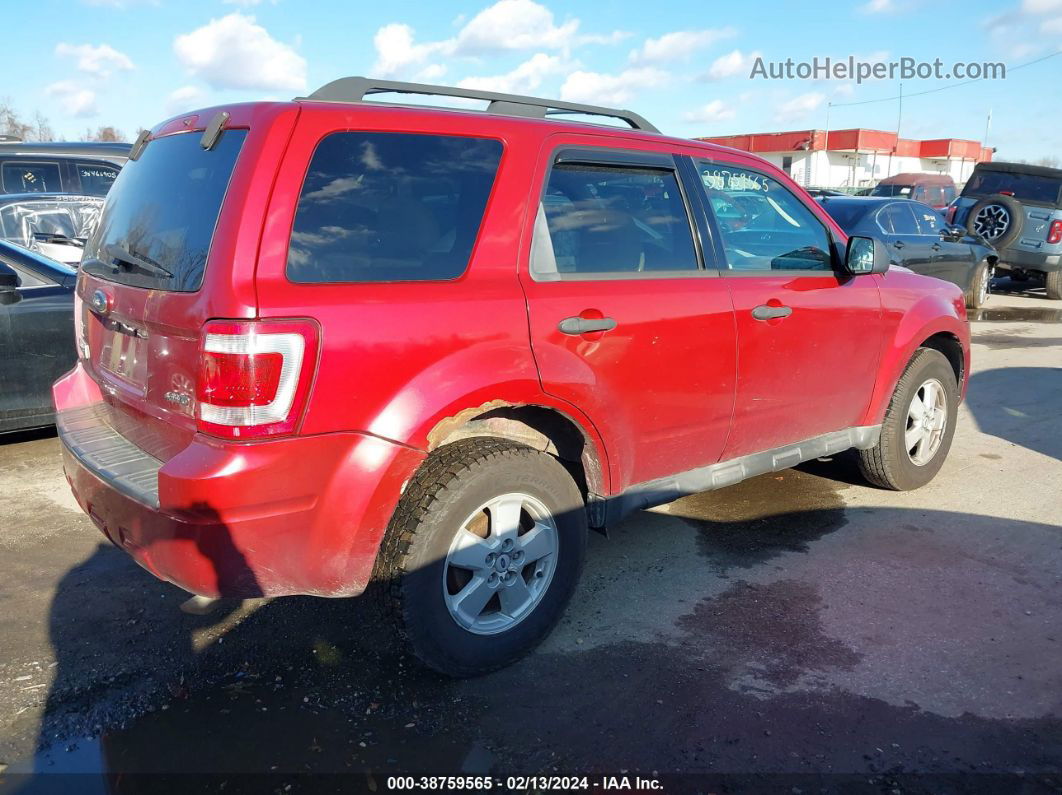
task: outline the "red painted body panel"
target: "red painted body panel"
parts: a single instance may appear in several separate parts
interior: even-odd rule
[[[224,442],[198,434],[159,471],[159,510],[153,510],[119,493],[88,470],[64,448],[64,466],[76,499],[105,535],[151,572],[193,593],[209,596],[353,595],[362,592],[370,577],[380,539],[403,487],[425,454],[366,434],[338,433],[242,443]],[[81,365],[55,385],[55,399],[62,410],[77,408],[99,398]]]
[[[201,289],[191,294],[141,290],[81,274],[77,293],[87,301],[98,288],[110,297],[112,317],[146,332],[143,384],[112,376],[102,368],[104,331],[88,323],[90,356],[54,386],[59,412],[94,403],[104,408],[104,421],[161,461],[158,511],[114,491],[67,452],[64,462],[75,496],[106,534],[152,572],[196,593],[208,595],[356,594],[366,587],[384,531],[405,486],[451,419],[489,404],[539,405],[555,410],[580,426],[602,468],[600,492],[613,496],[633,484],[846,426],[878,423],[905,362],[925,337],[945,331],[969,344],[958,288],[902,270],[879,277],[720,276],[709,272],[676,279],[534,282],[526,267],[535,210],[552,149],[560,143],[677,152],[754,166],[797,189],[780,171],[755,158],[704,144],[574,124],[447,111],[305,102],[230,106],[230,126],[249,130],[223,206]],[[295,208],[310,157],[323,135],[339,130],[387,130],[492,137],[504,144],[501,164],[468,270],[452,283],[292,284],[284,273]],[[193,412],[162,398],[167,391],[194,391],[200,330],[208,319],[311,318],[321,329],[317,366],[307,406],[294,435],[259,441],[225,441],[197,432]],[[595,311],[617,319],[617,328],[603,335],[561,336],[556,325],[564,317]],[[155,134],[195,134],[219,109],[208,109],[158,125]],[[773,298],[801,310],[781,323],[752,321],[748,310]],[[814,201],[808,204],[841,241],[844,235]]]

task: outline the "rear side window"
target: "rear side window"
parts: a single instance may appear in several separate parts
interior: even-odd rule
[[[138,160],[127,163],[117,177],[108,195],[99,227],[86,245],[81,267],[86,271],[118,283],[167,291],[192,292],[201,286],[207,257],[222,204],[236,160],[246,135],[246,130],[226,130],[211,150],[202,149],[199,132],[171,135],[150,141]]]
[[[118,174],[117,168],[100,164],[77,163],[76,167],[80,182],[82,194],[94,196],[106,196]]]
[[[289,248],[286,271],[289,280],[299,283],[327,283],[450,280],[461,276],[469,263],[501,157],[503,145],[497,140],[454,136],[395,133],[341,132],[325,136],[313,155],[297,206]]]
[[[4,191],[8,193],[29,193],[62,192],[59,164],[52,162],[34,162],[6,161],[0,167],[0,178],[2,182]]]
[[[559,164],[551,170],[536,229],[531,268],[537,278],[563,278],[567,274],[632,274],[668,271],[697,271],[699,266],[685,204],[674,172],[658,169],[572,164]]]

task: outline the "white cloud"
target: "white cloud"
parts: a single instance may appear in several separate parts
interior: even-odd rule
[[[825,101],[825,95],[818,92],[811,92],[795,96],[790,100],[779,105],[776,112],[776,120],[780,122],[788,122],[804,117],[819,107]]]
[[[661,69],[649,67],[627,69],[617,74],[608,74],[584,71],[575,71],[568,76],[561,88],[560,93],[562,100],[590,103],[601,105],[620,105],[629,101],[639,90],[662,86],[668,82],[670,75]]]
[[[739,75],[748,77],[757,58],[762,57],[762,53],[758,51],[747,53],[743,53],[740,49],[736,49],[715,59],[704,76],[708,80],[719,80]]]
[[[1039,30],[1043,33],[1049,35],[1062,35],[1062,16],[1060,16],[1044,20],[1040,25]]]
[[[392,23],[379,28],[373,38],[377,58],[372,70],[373,74],[380,77],[391,77],[401,75],[410,68],[422,66],[431,58],[437,55],[446,55],[450,42],[442,42],[415,44],[414,29],[407,25],[398,23]],[[442,67],[432,64],[427,69],[435,70]]]
[[[171,92],[167,99],[166,105],[167,111],[171,116],[176,115],[194,108],[200,103],[204,96],[204,92],[198,87],[191,85],[186,85]]]
[[[1062,12],[1062,0],[1023,0],[1021,7],[1022,11],[1029,14],[1048,14],[1058,12]]]
[[[572,47],[583,44],[608,44],[620,41],[627,35],[621,31],[593,34],[579,33],[580,21],[573,18],[558,24],[549,8],[531,0],[497,0],[462,25],[454,37],[441,40],[418,42],[413,27],[403,23],[390,23],[378,29],[373,39],[377,58],[372,72],[382,77],[404,76],[416,70],[433,67],[432,59],[443,57],[476,57],[493,53],[534,50],[557,51],[567,55]]]
[[[48,96],[54,96],[60,101],[65,113],[71,116],[80,117],[89,117],[97,115],[96,96],[95,92],[73,81],[67,80],[53,83],[46,87],[45,92]]]
[[[721,100],[717,99],[683,114],[682,119],[687,122],[694,123],[712,123],[732,119],[737,115],[734,108]]]
[[[568,71],[569,65],[562,57],[538,53],[520,64],[508,73],[495,76],[469,77],[459,82],[460,87],[505,93],[526,94],[535,91],[546,77]]]
[[[860,7],[861,11],[866,14],[892,13],[898,10],[893,0],[871,0]]]
[[[223,88],[302,91],[306,88],[306,61],[290,46],[276,40],[250,16],[235,12],[219,19],[213,19],[207,24],[189,33],[176,36],[173,46],[174,52],[190,74],[201,78],[215,88]]]
[[[629,59],[634,64],[655,64],[671,61],[687,59],[697,51],[708,47],[720,40],[736,35],[736,30],[732,27],[725,28],[670,32],[657,38],[648,38],[639,49],[631,51]]]
[[[60,42],[55,49],[55,55],[62,57],[71,57],[76,59],[76,68],[84,73],[103,78],[109,77],[114,71],[126,71],[134,69],[134,65],[129,57],[106,44],[95,46],[88,44],[74,45]]]
[[[245,7],[253,7],[261,4],[264,0],[223,0],[223,4],[235,5]],[[279,0],[270,0],[271,5],[276,5]]]

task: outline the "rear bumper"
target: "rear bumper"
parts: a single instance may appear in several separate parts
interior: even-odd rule
[[[1048,272],[1062,269],[1062,255],[1036,252],[1029,252],[1013,248],[1008,248],[998,251],[999,261],[997,267],[1005,269],[1021,269]]]
[[[198,434],[183,451],[164,462],[150,458],[107,426],[93,409],[101,398],[80,366],[55,384],[54,392],[66,475],[77,501],[109,540],[158,577],[199,595],[248,597],[299,594],[346,596],[361,593],[369,581],[380,541],[405,484],[425,455],[421,452],[365,434],[341,433],[234,444]]]

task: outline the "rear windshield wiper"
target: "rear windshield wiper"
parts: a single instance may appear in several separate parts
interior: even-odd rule
[[[173,273],[155,261],[140,254],[136,254],[116,246],[110,246],[105,250],[112,263],[115,267],[135,268],[150,273],[172,279]]]
[[[87,238],[72,237],[56,233],[38,232],[31,234],[36,242],[52,244],[74,245],[83,248]]]

